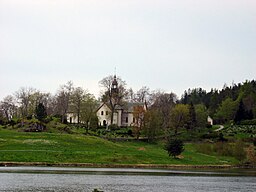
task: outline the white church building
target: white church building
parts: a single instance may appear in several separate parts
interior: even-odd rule
[[[136,107],[142,107],[146,112],[146,107],[145,103],[132,102],[128,102],[130,103],[127,103],[122,106],[117,106],[114,112],[113,119],[113,124],[114,124],[120,127],[133,126],[137,126],[138,123],[136,117],[134,117],[134,111]],[[106,126],[111,125],[111,110],[109,106],[105,103],[102,103],[98,109],[96,111],[100,127],[101,126]]]

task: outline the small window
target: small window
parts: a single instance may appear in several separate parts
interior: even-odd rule
[[[128,117],[126,117],[126,123],[128,123]]]
[[[106,111],[106,115],[108,115],[108,111]]]
[[[133,123],[135,123],[135,118],[133,116]]]
[[[101,111],[101,115],[104,115],[104,111]]]

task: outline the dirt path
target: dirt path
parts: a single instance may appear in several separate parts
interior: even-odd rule
[[[219,125],[221,126],[219,128],[215,130],[217,132],[225,128],[224,127],[223,125]]]

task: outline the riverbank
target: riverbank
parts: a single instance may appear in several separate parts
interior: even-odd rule
[[[140,168],[151,169],[149,168],[158,169],[223,169],[242,168],[254,168],[252,167],[245,166],[231,165],[185,165],[163,164],[105,164],[85,163],[56,163],[36,162],[0,162],[0,166],[8,167],[15,166],[33,166],[54,167],[71,167],[92,168]]]

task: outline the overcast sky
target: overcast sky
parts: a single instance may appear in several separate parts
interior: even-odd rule
[[[100,89],[98,82],[103,78],[116,72],[127,83],[127,87],[137,90],[143,86],[148,86],[151,90],[158,89],[175,93],[180,97],[184,90],[190,88],[201,87],[207,90],[211,88],[222,88],[225,82],[229,85],[256,78],[256,0],[251,0],[0,0],[0,100],[5,96],[12,94],[21,87],[32,87],[42,91],[54,93],[60,86],[70,80],[77,86],[81,86],[97,96]]]

